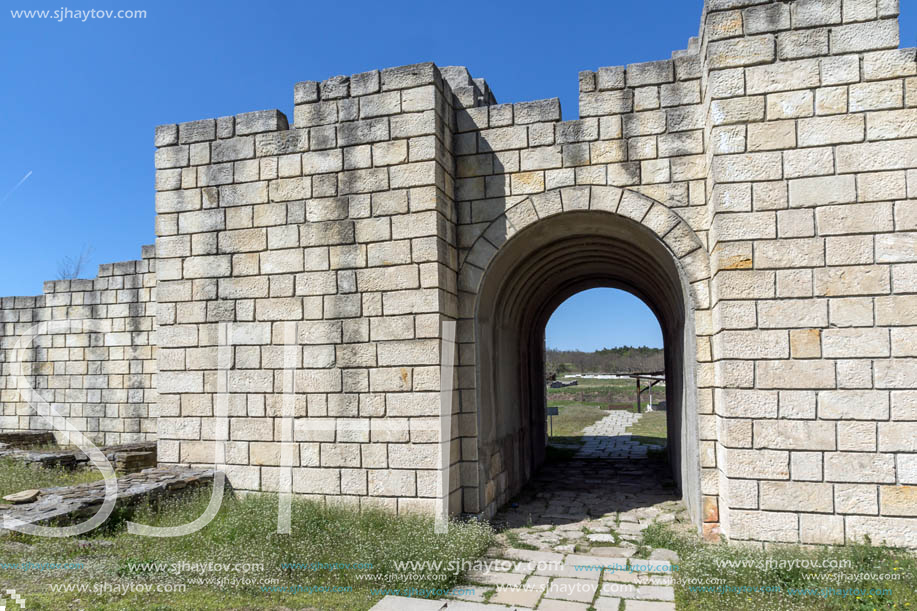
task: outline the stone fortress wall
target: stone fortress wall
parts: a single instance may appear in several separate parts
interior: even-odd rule
[[[141,260],[101,265],[96,280],[77,279],[45,282],[43,295],[35,297],[9,297],[0,299],[0,429],[5,431],[26,430],[52,430],[51,426],[27,400],[28,388],[35,389],[54,412],[70,421],[73,429],[85,433],[94,444],[111,445],[156,439],[157,399],[156,391],[155,298],[155,248],[146,246]],[[55,432],[59,442],[70,443],[67,433]]]
[[[917,63],[914,49],[898,49],[898,0],[707,0],[699,36],[670,59],[580,72],[579,120],[562,121],[558,99],[498,105],[488,85],[462,68],[420,64],[295,85],[293,125],[276,109],[156,128],[156,256],[103,268],[97,280],[47,284],[44,297],[0,300],[2,429],[44,428],[11,383],[12,339],[33,321],[94,318],[111,325],[111,331],[42,336],[24,371],[84,430],[107,442],[156,437],[161,463],[214,464],[214,439],[225,440],[220,461],[237,490],[282,490],[284,450],[292,458],[292,491],[310,497],[398,511],[432,511],[440,492],[439,432],[443,355],[454,349],[442,323],[457,322],[446,488],[449,511],[488,514],[515,492],[538,463],[538,419],[525,411],[527,377],[508,347],[530,340],[544,314],[564,291],[605,283],[631,286],[651,303],[667,331],[667,370],[678,377],[673,457],[691,513],[706,534],[759,542],[843,543],[864,537],[917,547]],[[537,275],[522,276],[523,246],[595,240],[595,256],[619,264],[622,271],[586,278],[569,271],[569,284],[535,292]],[[495,322],[504,306],[518,314],[511,329]]]

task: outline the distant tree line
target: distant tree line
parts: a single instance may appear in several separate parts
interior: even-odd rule
[[[550,349],[546,349],[546,367],[548,375],[554,374],[561,375],[568,373],[640,373],[664,370],[663,350],[658,348],[622,346],[614,348],[607,348],[592,352]]]

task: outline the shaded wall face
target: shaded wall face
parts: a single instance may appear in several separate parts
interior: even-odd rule
[[[155,296],[155,260],[146,259],[100,266],[99,277],[92,280],[70,280],[46,282],[44,295],[36,297],[10,297],[0,299],[0,429],[5,431],[26,430],[54,430],[56,439],[63,444],[71,443],[68,426],[83,433],[94,443],[107,445],[156,439],[157,410],[154,300]],[[52,411],[62,418],[45,419],[40,414]],[[30,388],[35,390],[39,398],[31,396]]]

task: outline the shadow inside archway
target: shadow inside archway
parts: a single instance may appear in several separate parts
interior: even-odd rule
[[[499,528],[517,528],[525,526],[555,526],[593,520],[638,521],[642,519],[652,519],[681,499],[669,465],[663,460],[649,459],[639,460],[591,458],[571,458],[567,459],[548,459],[521,492],[499,511],[492,521]]]

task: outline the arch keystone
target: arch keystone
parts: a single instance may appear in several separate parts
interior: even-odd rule
[[[590,188],[587,186],[580,186],[576,187],[565,187],[561,189],[561,197],[564,212],[576,210],[588,210],[590,206]]]
[[[594,210],[610,212],[616,212],[624,190],[616,187],[604,186],[593,186],[591,189],[590,209]]]

